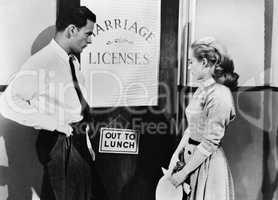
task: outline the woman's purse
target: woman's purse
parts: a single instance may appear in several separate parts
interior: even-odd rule
[[[176,166],[174,168],[172,173],[175,173],[181,170],[182,170],[186,163],[185,164],[184,154],[185,148],[184,148],[179,152],[178,157],[178,161],[176,162]],[[192,191],[191,190],[189,183],[189,180],[185,180],[183,184],[181,185],[183,185],[183,189],[186,194],[186,195],[190,195],[188,194]]]
[[[183,147],[182,151],[179,152],[178,157],[178,162],[177,160],[176,165],[173,169],[173,173],[175,173],[179,171],[185,166],[184,155],[184,149]]]

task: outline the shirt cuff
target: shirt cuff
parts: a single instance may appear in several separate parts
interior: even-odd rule
[[[200,152],[207,156],[210,156],[211,154],[211,152],[207,151],[202,145],[198,145],[197,147]]]

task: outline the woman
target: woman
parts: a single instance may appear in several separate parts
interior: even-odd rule
[[[194,42],[191,47],[190,71],[198,85],[198,88],[194,94],[185,112],[188,120],[188,127],[185,132],[183,137],[173,155],[169,165],[170,175],[168,179],[174,186],[184,185],[189,184],[191,190],[189,194],[186,198],[190,200],[234,200],[234,190],[232,178],[221,144],[221,140],[224,136],[225,130],[230,121],[234,119],[235,115],[235,110],[233,100],[230,89],[237,86],[238,75],[234,71],[233,61],[229,58],[224,49],[217,41],[212,38],[204,38]]]

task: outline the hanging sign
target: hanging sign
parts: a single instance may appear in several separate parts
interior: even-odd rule
[[[106,153],[112,153],[133,154],[138,154],[139,146],[138,148],[139,142],[139,135],[135,130],[127,129],[104,128],[103,128],[101,128],[100,137],[99,148],[99,152]]]
[[[83,71],[86,76],[86,82],[90,104],[94,107],[138,106],[157,105],[158,101],[158,77],[160,45],[160,8],[160,0],[100,0],[81,0],[81,5],[85,5],[96,14],[97,21],[94,27],[92,38],[92,43],[85,49],[81,56],[81,66]]]

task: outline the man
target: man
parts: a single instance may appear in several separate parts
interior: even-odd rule
[[[84,78],[80,70],[79,64],[76,57],[87,45],[91,43],[91,37],[96,20],[96,16],[87,8],[82,6],[71,10],[64,15],[59,17],[56,22],[56,33],[54,38],[47,46],[31,57],[24,63],[20,71],[11,82],[5,92],[1,96],[0,106],[2,115],[21,124],[33,127],[40,130],[37,142],[37,148],[39,159],[44,167],[44,175],[43,179],[41,199],[52,200],[91,200],[95,198],[92,189],[92,163],[94,159],[94,153],[91,148],[91,144],[87,135],[79,133],[84,129],[73,128],[73,124],[76,124],[85,117],[88,119],[89,107],[83,95],[85,91],[82,86],[84,83]]]

